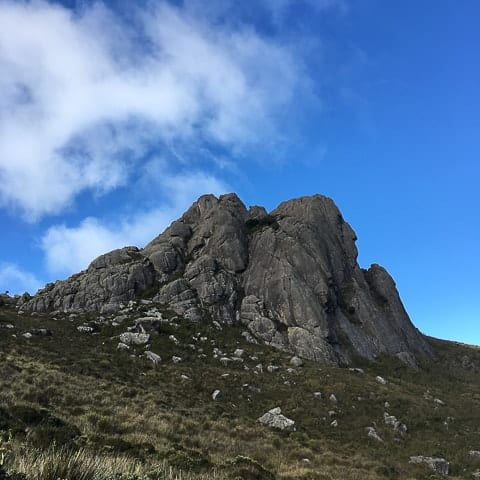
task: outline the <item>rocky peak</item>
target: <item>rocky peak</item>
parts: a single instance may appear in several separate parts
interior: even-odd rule
[[[101,256],[93,261],[87,270],[21,301],[23,309],[38,311],[108,311],[118,309],[127,302],[140,296],[146,296],[169,307],[179,315],[194,321],[212,320],[224,323],[241,322],[245,328],[245,337],[253,341],[260,341],[311,359],[324,362],[348,363],[354,354],[373,359],[383,353],[411,359],[414,355],[431,355],[431,348],[411,323],[404,309],[393,281],[385,269],[375,264],[365,271],[357,263],[356,235],[331,199],[320,195],[298,198],[284,202],[269,213],[261,206],[246,207],[234,193],[217,197],[210,195],[201,196],[184,214],[144,248],[126,247]]]

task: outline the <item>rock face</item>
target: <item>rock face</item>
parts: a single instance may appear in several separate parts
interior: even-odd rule
[[[19,302],[22,309],[39,312],[54,311],[71,312],[120,310],[130,300],[141,297],[165,304],[178,315],[193,321],[205,319],[226,324],[241,322],[245,328],[244,336],[291,352],[299,357],[324,362],[347,364],[354,354],[372,359],[381,354],[396,355],[414,362],[417,355],[431,355],[431,348],[409,320],[392,279],[384,268],[374,264],[366,271],[357,264],[356,236],[331,199],[320,195],[299,198],[285,202],[268,214],[263,207],[252,207],[248,210],[234,193],[218,197],[207,195],[200,197],[185,214],[143,249],[128,247],[108,253],[94,260],[87,270],[73,276],[67,280],[48,285],[33,297],[23,296]]]

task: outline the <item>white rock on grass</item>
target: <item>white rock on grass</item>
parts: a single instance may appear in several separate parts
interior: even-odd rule
[[[383,441],[376,431],[375,428],[371,427],[367,427],[366,429],[367,433],[367,436],[378,442],[384,443],[383,442]]]
[[[450,465],[448,461],[443,458],[437,458],[422,456],[411,456],[410,459],[410,463],[417,464],[425,464],[429,466],[433,470],[437,473],[443,475],[448,475],[450,470]]]
[[[160,363],[161,361],[161,357],[153,352],[149,351],[146,351],[144,354],[146,358],[153,362],[156,365]]]
[[[93,328],[89,326],[82,325],[77,327],[77,331],[79,331],[81,333],[93,333],[94,329]]]
[[[243,349],[236,349],[233,354],[234,357],[239,358],[243,357],[244,353],[245,353]]]
[[[292,366],[297,368],[303,366],[304,364],[303,360],[299,357],[297,356],[295,356],[291,358],[290,363]]]
[[[330,402],[335,403],[339,402],[338,401],[335,395],[335,394],[332,393],[329,398]]]
[[[383,377],[379,376],[378,375],[375,379],[378,383],[382,385],[386,385],[387,383],[387,382]]]
[[[214,401],[218,401],[222,398],[222,394],[220,390],[218,389],[216,389],[212,394],[212,398]]]
[[[222,357],[221,359],[220,357],[220,362],[223,366],[227,367],[232,361],[230,358],[226,357]]]
[[[313,392],[313,397],[318,400],[321,400],[322,398],[322,393],[320,392]]]
[[[182,360],[182,358],[177,356],[172,356],[172,362],[175,364],[177,364],[181,362]]]
[[[295,431],[295,421],[286,417],[282,415],[280,406],[270,410],[260,417],[258,421],[263,424],[270,427],[288,431]]]
[[[126,344],[122,342],[119,342],[117,345],[117,350],[126,351],[130,349],[130,347]]]
[[[142,345],[148,343],[150,339],[150,335],[149,334],[141,333],[125,332],[120,335],[120,342],[124,343],[128,345]]]
[[[403,436],[407,433],[407,426],[403,423],[398,420],[395,416],[391,415],[390,415],[386,412],[384,412],[384,418],[385,424],[391,426],[395,432],[396,432]]]

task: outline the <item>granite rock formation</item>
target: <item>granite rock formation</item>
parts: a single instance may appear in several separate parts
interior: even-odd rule
[[[65,280],[48,285],[33,297],[23,296],[17,304],[23,310],[40,312],[57,311],[68,313],[91,311],[109,312],[121,309],[132,299],[147,298],[166,305],[179,315],[194,321],[215,321],[223,324],[242,323],[251,338],[312,360],[348,364],[354,354],[371,359],[383,354],[396,355],[414,362],[416,356],[432,355],[430,346],[412,324],[401,302],[393,280],[384,268],[374,264],[366,271],[357,264],[356,236],[331,199],[320,195],[299,198],[285,202],[269,213],[262,207],[254,206],[248,210],[234,193],[218,197],[207,195],[200,197],[184,215],[144,248],[128,247],[102,255],[91,263],[88,269]]]

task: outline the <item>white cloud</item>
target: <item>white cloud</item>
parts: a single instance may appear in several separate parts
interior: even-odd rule
[[[131,173],[152,142],[214,142],[237,152],[249,146],[280,137],[277,116],[289,106],[304,83],[301,65],[286,47],[274,44],[247,27],[212,26],[207,20],[194,20],[186,10],[159,1],[127,24],[99,2],[75,13],[63,7],[40,0],[20,2],[6,0],[0,3],[0,162],[0,206],[17,208],[31,220],[62,211],[83,191],[107,192],[129,181]]]
[[[77,227],[68,227],[64,225],[57,225],[50,228],[43,237],[41,243],[47,263],[47,268],[52,275],[68,275],[86,268],[95,257],[108,251],[128,245],[143,246],[164,230],[173,219],[179,217],[199,195],[206,192],[217,194],[225,193],[229,187],[212,177],[201,173],[190,173],[190,174],[171,176],[165,175],[158,180],[161,184],[169,197],[169,202],[149,210],[137,212],[117,219],[106,224],[104,220],[92,217],[86,218]]]
[[[33,274],[23,270],[16,265],[11,263],[0,263],[0,292],[9,291],[10,294],[20,294],[26,291],[32,294],[36,292],[42,285],[42,282]]]

